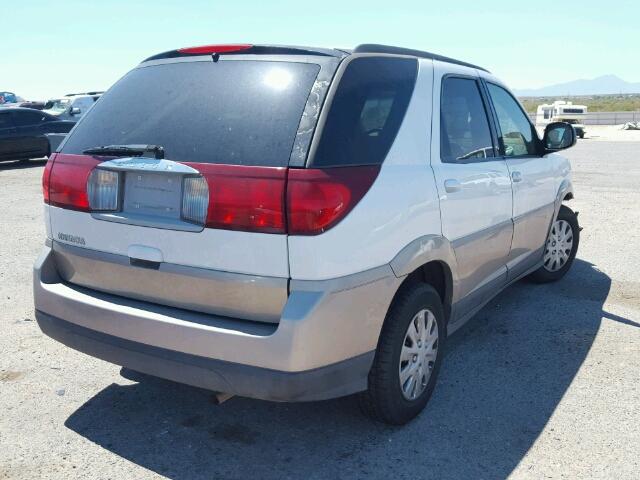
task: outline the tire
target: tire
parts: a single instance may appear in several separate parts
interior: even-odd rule
[[[580,229],[576,213],[564,205],[562,205],[551,229],[545,247],[545,251],[543,259],[544,265],[531,274],[529,278],[536,283],[547,283],[556,281],[562,278],[568,271],[571,267],[575,258],[578,249],[580,236]],[[554,228],[558,229],[559,223],[565,227],[570,227],[571,233],[571,247],[568,254],[565,249],[566,258],[563,264],[553,263],[554,253],[562,250],[554,250],[558,237],[554,238]],[[569,238],[569,235],[564,228],[566,234],[565,238]]]
[[[414,418],[424,409],[434,389],[443,355],[443,349],[446,332],[443,307],[439,296],[433,287],[420,283],[404,286],[394,300],[387,314],[381,333],[373,364],[368,377],[368,390],[359,394],[358,398],[360,407],[364,414],[375,420],[394,425],[402,425]],[[421,354],[411,354],[411,360],[401,362],[401,355],[409,352],[408,348],[414,348],[420,343],[419,339],[411,346],[412,340],[408,337],[410,324],[416,325],[416,320],[424,325],[421,349],[416,350]],[[414,379],[419,377],[423,379],[414,391],[410,389],[411,378],[402,385],[402,379],[410,366],[415,373]],[[413,329],[413,335],[419,335],[418,331]],[[429,350],[428,343],[436,347]],[[428,326],[431,321],[431,332]],[[424,315],[419,317],[421,311]]]

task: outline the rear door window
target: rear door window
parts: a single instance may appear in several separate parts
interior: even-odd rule
[[[117,144],[151,144],[164,146],[166,158],[174,161],[261,166],[284,166],[288,164],[296,134],[306,102],[320,68],[317,64],[274,61],[221,60],[217,62],[205,61],[169,63],[137,68],[129,73],[108,91],[82,120],[64,145],[63,153],[79,154],[88,148]]]
[[[331,104],[317,149],[311,164],[316,167],[354,165],[371,165],[381,164],[386,156],[395,138],[403,119],[413,92],[417,74],[417,63],[415,59],[401,58],[363,57],[352,60],[345,69]]]
[[[494,157],[495,153],[486,110],[481,95],[478,82],[471,78],[445,77],[442,82],[441,107],[441,122],[440,126],[441,138],[441,159],[446,162],[466,162],[475,159]]]

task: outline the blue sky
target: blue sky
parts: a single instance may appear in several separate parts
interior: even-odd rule
[[[482,1],[478,0],[367,2],[342,0],[306,1],[278,0],[264,1],[246,0],[239,2],[142,0],[90,2],[75,0],[6,0],[3,4],[4,19],[0,31],[0,90],[8,90],[30,99],[43,99],[74,91],[105,89],[143,59],[155,53],[184,46],[223,43],[262,43],[349,47],[362,43],[385,43],[432,51],[482,65],[503,79],[513,88],[537,87],[582,78],[591,78],[605,74],[615,74],[628,81],[640,81],[640,2],[633,0],[599,1]]]

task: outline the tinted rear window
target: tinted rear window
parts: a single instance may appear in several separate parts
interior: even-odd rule
[[[417,75],[417,63],[416,59],[371,57],[353,59],[346,68],[332,102],[318,147],[312,162],[313,166],[332,166],[378,164],[382,163],[388,152],[399,129],[411,98]]]
[[[166,64],[134,69],[104,95],[84,118],[64,146],[63,152],[80,154],[84,149],[113,144],[156,144],[165,147],[165,158],[177,161],[243,165],[287,166],[304,107],[320,67],[314,64],[284,62],[220,60],[216,62],[193,62]]]

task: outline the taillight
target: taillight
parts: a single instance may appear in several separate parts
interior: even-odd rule
[[[42,179],[43,197],[46,204],[50,203],[49,193],[50,187],[50,183],[51,171],[57,154],[55,153],[49,157],[44,170]]]
[[[185,177],[183,180],[183,189],[181,215],[182,219],[197,224],[204,225],[207,218],[209,199],[209,189],[206,181],[202,176],[196,177]]]
[[[261,167],[211,164],[187,164],[198,170],[207,181],[209,193],[208,211],[205,227],[212,228],[269,233],[285,233],[284,206],[284,197],[286,177],[286,169],[277,167]]]
[[[201,174],[183,176],[180,218],[185,221],[211,228],[265,233],[299,235],[317,235],[333,227],[351,211],[367,192],[377,177],[380,166],[337,167],[321,169],[294,169],[275,167],[187,163]],[[82,211],[117,211],[121,206],[123,179],[121,172],[96,167],[102,162],[91,155],[53,154],[43,173],[43,190],[45,202],[55,206]]]
[[[93,211],[117,211],[119,207],[120,177],[120,173],[116,171],[107,170],[96,168],[90,174],[86,185],[88,197],[89,208]]]
[[[287,206],[288,234],[293,235],[314,235],[322,233],[338,223],[361,199],[373,183],[379,171],[380,166],[359,166],[355,167],[339,167],[323,169],[290,169],[288,174],[287,193]]]
[[[57,154],[50,170],[48,179],[49,185],[49,203],[52,205],[75,210],[86,211],[90,210],[89,199],[87,193],[87,182],[90,174],[93,169],[100,161],[92,157],[83,155],[61,154]]]

